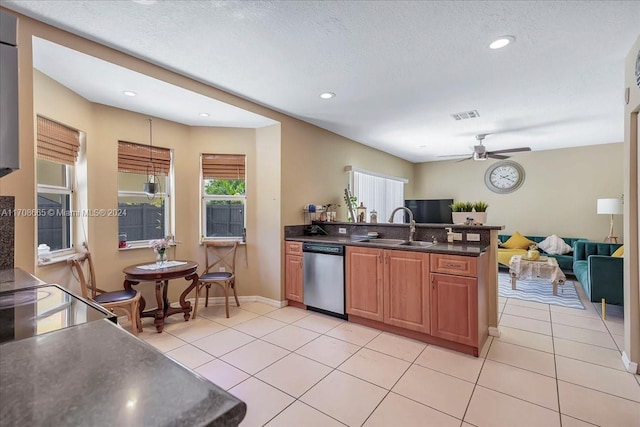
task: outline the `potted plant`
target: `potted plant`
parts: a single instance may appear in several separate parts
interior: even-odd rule
[[[474,202],[467,202],[457,201],[450,205],[452,212],[452,219],[454,224],[466,224],[470,218],[473,224],[485,224],[487,216],[486,211],[488,207],[488,204],[482,201]]]
[[[453,223],[458,224],[465,223],[468,216],[468,213],[472,212],[473,208],[473,203],[467,202],[457,201],[450,205],[452,212],[452,217]]]
[[[481,224],[486,224],[487,220],[487,214],[486,212],[489,206],[486,202],[478,201],[473,204],[473,210],[474,212],[472,216],[474,223]]]

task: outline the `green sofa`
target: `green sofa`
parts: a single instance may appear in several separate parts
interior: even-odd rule
[[[564,255],[554,254],[548,254],[541,251],[541,254],[547,256],[552,257],[556,259],[561,270],[566,274],[574,274],[573,267],[574,262],[573,253],[569,253]],[[585,241],[588,239],[580,238],[563,238],[562,239],[575,250],[575,243],[578,241]],[[541,242],[549,236],[523,236],[528,239],[537,243]],[[502,243],[506,242],[512,235],[503,235],[499,234],[498,238]],[[505,265],[499,264],[500,267]],[[508,265],[506,265],[507,269]]]
[[[591,242],[575,242],[573,256],[573,270],[576,277],[583,287],[587,296],[591,302],[600,302],[603,297],[608,304],[623,305],[623,258],[610,256],[623,244]]]

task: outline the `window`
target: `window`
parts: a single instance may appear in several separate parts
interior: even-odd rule
[[[363,203],[369,213],[373,210],[377,210],[378,222],[387,222],[393,209],[400,206],[404,206],[404,184],[408,181],[403,178],[393,177],[362,170],[354,169],[348,166],[346,169],[351,172],[351,183],[352,195],[357,197],[357,206]],[[399,213],[397,218],[395,218],[395,222],[401,222]]]
[[[73,246],[73,239],[71,223],[73,204],[73,191],[74,165],[78,155],[80,144],[80,133],[75,130],[40,116],[37,116],[37,198],[38,218],[37,223],[38,245],[47,244],[52,252],[70,250]]]
[[[126,215],[119,216],[119,234],[126,234],[127,242],[137,242],[163,238],[170,233],[170,205],[169,200],[172,168],[171,163],[171,151],[165,148],[138,144],[124,141],[118,141],[118,207],[126,211]],[[148,195],[144,191],[144,184],[151,181],[159,184],[159,190],[153,197]]]
[[[246,155],[217,154],[201,154],[201,163],[202,179],[201,183],[202,199],[202,239],[229,238],[235,238],[242,239],[245,234],[245,224],[246,188],[245,169]]]

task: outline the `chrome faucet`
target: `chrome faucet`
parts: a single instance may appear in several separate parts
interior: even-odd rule
[[[388,221],[389,223],[393,223],[393,218],[395,213],[400,210],[403,210],[407,212],[409,216],[409,241],[412,242],[416,229],[412,211],[406,207],[402,206],[395,208],[392,212]]]

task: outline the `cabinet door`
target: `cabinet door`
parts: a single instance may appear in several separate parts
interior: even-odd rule
[[[286,255],[285,260],[285,295],[287,299],[303,303],[303,257],[296,255]]]
[[[477,279],[468,277],[439,274],[431,274],[431,335],[445,339],[476,347],[478,343],[478,316],[477,293]]]
[[[384,322],[396,326],[425,333],[430,333],[430,317],[429,254],[412,252],[385,250],[384,255],[384,270],[385,274],[384,289]]]
[[[346,247],[346,311],[349,314],[383,322],[383,264],[382,262],[383,250],[379,249],[354,247]]]

